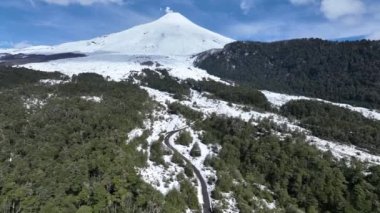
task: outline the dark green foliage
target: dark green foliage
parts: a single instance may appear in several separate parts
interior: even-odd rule
[[[191,178],[194,177],[193,169],[191,165],[187,163],[184,169],[184,171],[187,177]]]
[[[181,193],[176,189],[173,189],[167,193],[165,200],[165,204],[163,208],[163,212],[166,213],[182,213],[186,211],[186,202]]]
[[[222,199],[222,195],[218,188],[216,189],[211,192],[211,197],[216,200],[221,200]]]
[[[189,208],[193,210],[200,210],[200,207],[198,201],[197,195],[197,191],[196,190],[188,180],[183,180],[180,184],[180,191],[182,196],[183,196],[186,203]]]
[[[183,160],[181,156],[176,152],[175,151],[171,159],[172,162],[180,166],[184,166],[185,165]]]
[[[179,103],[180,102],[175,102],[170,104],[169,105],[169,109],[170,113],[176,114],[180,114],[184,116],[185,118],[193,121],[197,121],[202,119],[203,118],[203,114]]]
[[[151,111],[152,104],[146,92],[135,86],[125,83],[109,82],[93,74],[87,74],[74,77],[75,81],[64,85],[48,86],[36,84],[37,79],[31,70],[26,80],[18,81],[9,80],[8,89],[0,91],[0,210],[6,212],[75,212],[139,212],[150,209],[159,209],[163,205],[164,197],[139,178],[134,168],[144,165],[146,160],[142,154],[136,151],[136,143],[126,144],[127,133],[137,127],[141,127],[145,114]],[[28,110],[23,105],[26,98],[36,98],[41,99],[47,104]],[[100,103],[83,100],[80,96],[96,95],[103,98]],[[36,71],[36,76],[50,76]],[[47,99],[47,93],[54,93],[51,97]],[[1,76],[7,76],[1,71]]]
[[[46,72],[34,71],[29,69],[23,68],[18,68],[6,67],[0,66],[0,89],[16,87],[16,86],[29,84],[36,83],[43,79],[49,79],[66,80],[67,76],[57,72],[52,72],[50,73]]]
[[[232,181],[233,181],[230,173],[225,171],[220,171],[222,172],[218,172],[217,177],[218,175],[218,179],[216,183],[218,187],[218,191],[219,190],[223,192],[227,192],[226,193],[230,192],[233,185]]]
[[[368,170],[374,173],[367,176],[363,174],[367,169],[361,163],[353,161],[350,168],[345,161],[339,162],[332,158],[331,154],[322,152],[307,144],[302,137],[289,137],[284,140],[270,134],[268,130],[258,128],[236,119],[229,119],[213,116],[203,122],[202,129],[212,134],[216,142],[220,143],[223,147],[218,156],[212,160],[211,164],[217,171],[218,179],[215,190],[226,192],[233,191],[241,212],[249,212],[258,206],[252,197],[264,198],[271,202],[274,198],[279,206],[290,212],[304,211],[311,212],[380,212],[379,202],[380,196],[378,188],[380,180],[377,176],[380,171],[379,167],[372,167]],[[273,194],[254,186],[258,183],[265,185]],[[241,182],[235,185],[234,181]]]
[[[101,75],[94,73],[81,73],[77,75],[75,75],[72,77],[72,81],[76,83],[84,83],[97,85],[96,84],[104,85],[105,81],[104,77]]]
[[[167,213],[181,213],[185,212],[187,208],[189,208],[196,211],[196,210],[200,211],[200,207],[198,201],[197,194],[195,189],[188,180],[182,180],[180,183],[180,191],[174,189],[170,191],[169,192],[166,196],[165,201],[166,201],[162,212]]]
[[[181,132],[175,142],[177,144],[183,145],[185,146],[189,146],[192,142],[193,139],[190,133],[191,132],[186,131],[182,131],[184,132]]]
[[[158,164],[165,165],[165,162],[163,158],[164,152],[164,150],[162,146],[162,140],[158,140],[160,141],[153,142],[150,148],[150,160]]]
[[[341,42],[325,41],[318,39],[299,39],[269,43],[253,42],[237,42],[226,45],[223,51],[201,55],[198,60],[197,65],[214,75],[243,83],[255,88],[299,95],[303,95],[327,99],[332,101],[350,103],[380,109],[380,41],[365,41]]]
[[[203,91],[211,93],[217,98],[230,102],[249,105],[262,109],[266,110],[270,109],[270,105],[265,96],[259,91],[250,87],[235,85],[237,86],[231,86],[211,80],[207,81],[197,81],[199,82],[189,80],[188,83],[194,89],[201,92]]]
[[[76,213],[92,213],[93,211],[91,207],[87,206],[81,206]]]
[[[190,92],[189,88],[184,84],[182,84],[178,83],[178,80],[170,76],[166,70],[159,70],[153,71],[148,69],[144,69],[143,72],[145,75],[138,78],[142,78],[141,79],[142,84],[161,91],[168,92],[175,95],[175,98],[180,99],[181,99],[185,96],[189,96]]]
[[[344,108],[321,102],[302,100],[300,101],[291,101],[281,107],[281,113],[286,116],[294,117],[300,121],[302,126],[312,131],[314,135],[331,140],[336,140],[343,143],[349,143],[376,153],[380,153],[380,123],[379,121],[366,118],[359,113]]]
[[[190,151],[190,156],[194,157],[198,157],[201,156],[201,150],[198,143],[195,143]]]

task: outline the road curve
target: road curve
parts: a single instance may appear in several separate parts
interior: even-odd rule
[[[171,137],[175,134],[184,129],[178,129],[180,130],[175,130],[167,133],[164,140],[165,145],[169,147],[172,151],[178,154],[186,163],[190,164],[193,170],[197,177],[197,178],[201,184],[202,193],[203,201],[203,213],[211,213],[212,211],[212,209],[206,182],[202,176],[199,170],[192,164],[190,160],[189,160],[185,157],[172,146],[169,142],[170,137]]]

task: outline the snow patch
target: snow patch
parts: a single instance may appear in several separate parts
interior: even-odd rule
[[[352,145],[338,144],[340,143],[334,142],[333,142],[321,139],[314,136],[309,135],[308,134],[307,139],[310,143],[314,145],[319,149],[323,151],[331,151],[334,157],[338,158],[339,159],[345,158],[349,158],[353,157],[361,161],[370,163],[380,165],[380,156],[370,154],[357,148],[356,146]]]
[[[222,207],[222,211],[225,213],[234,213],[239,212],[239,210],[237,206],[237,202],[233,194],[233,192],[228,192],[230,193],[221,193],[221,194],[223,198],[220,200],[215,200],[215,206]]]
[[[267,209],[272,210],[276,208],[276,204],[275,201],[271,202],[271,203],[264,199],[256,198],[258,197],[253,197],[253,201],[254,200],[258,203],[259,207],[259,208],[263,209]]]
[[[40,79],[40,83],[52,86],[53,85],[55,85],[67,83],[70,81],[59,80],[53,79],[42,79],[41,81]]]
[[[262,90],[264,91],[261,91],[266,97],[270,103],[274,105],[276,107],[280,107],[290,101],[295,100],[312,100],[330,104],[351,110],[352,111],[361,113],[364,117],[371,119],[380,120],[380,112],[373,110],[361,107],[357,107],[347,104],[338,103],[332,102],[325,100],[316,98],[312,98],[303,96],[296,96],[284,94],[276,93],[268,91]]]
[[[140,128],[135,128],[137,129],[134,129],[127,134],[128,138],[127,143],[128,143],[135,139],[136,138],[141,137],[143,134],[144,130]]]
[[[215,81],[220,81],[220,78],[210,75],[206,71],[193,66],[193,62],[195,59],[188,56],[166,56],[130,55],[115,53],[96,53],[85,57],[65,59],[39,63],[32,63],[18,66],[48,72],[53,72],[57,71],[70,76],[82,73],[96,73],[109,78],[112,80],[119,81],[127,79],[137,73],[141,73],[141,69],[152,68],[148,65],[144,65],[143,62],[150,61],[156,61],[160,63],[160,69],[167,69],[170,75],[179,79],[184,80],[189,78],[194,80],[211,79]]]
[[[46,100],[42,100],[37,98],[32,97],[30,98],[25,98],[24,101],[24,106],[27,110],[31,110],[43,107],[46,103]]]
[[[175,189],[179,189],[180,185],[177,179],[176,178],[179,173],[183,172],[183,168],[179,167],[174,164],[170,164],[166,169],[164,166],[155,164],[155,163],[149,160],[148,161],[148,166],[139,170],[139,173],[143,180],[151,185],[163,194],[167,194],[170,190]]]
[[[103,99],[102,97],[94,96],[81,96],[81,99],[88,101],[92,101],[98,103],[100,103]]]

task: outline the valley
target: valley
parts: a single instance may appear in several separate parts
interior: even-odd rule
[[[286,69],[288,74],[298,73],[300,69],[284,63],[293,63],[292,58],[286,58],[279,62],[266,54],[272,52],[261,46],[272,45],[282,47],[273,53],[279,61],[290,48],[301,49],[295,40],[295,47],[288,47],[290,42],[269,44],[241,43],[212,32],[193,23],[179,13],[169,13],[154,22],[134,27],[128,30],[84,41],[72,42],[54,46],[42,46],[3,50],[8,61],[0,69],[0,131],[1,135],[0,180],[0,209],[6,212],[165,212],[171,213],[210,212],[377,212],[380,208],[380,154],[380,116],[377,97],[380,86],[375,83],[357,83],[353,93],[323,84],[325,77],[284,78],[279,70]],[[363,45],[371,58],[377,56],[377,42],[370,49],[365,41]],[[366,66],[377,79],[379,73],[376,58],[371,66]],[[354,96],[365,89],[370,97]],[[331,43],[311,40],[308,45]],[[298,82],[311,86],[300,89]],[[358,64],[352,62],[346,73]],[[264,76],[264,69],[273,72]],[[321,60],[324,66],[332,64]],[[361,45],[357,43],[340,45]]]

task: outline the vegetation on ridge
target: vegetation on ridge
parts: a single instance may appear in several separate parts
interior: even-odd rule
[[[259,89],[268,90],[283,93],[320,98],[337,102],[342,102],[372,108],[380,109],[380,41],[363,41],[342,42],[326,41],[318,39],[295,39],[297,40],[281,41],[268,43],[256,42],[236,42],[226,45],[223,50],[212,53],[205,53],[198,57],[197,66],[206,70],[211,74]]]

